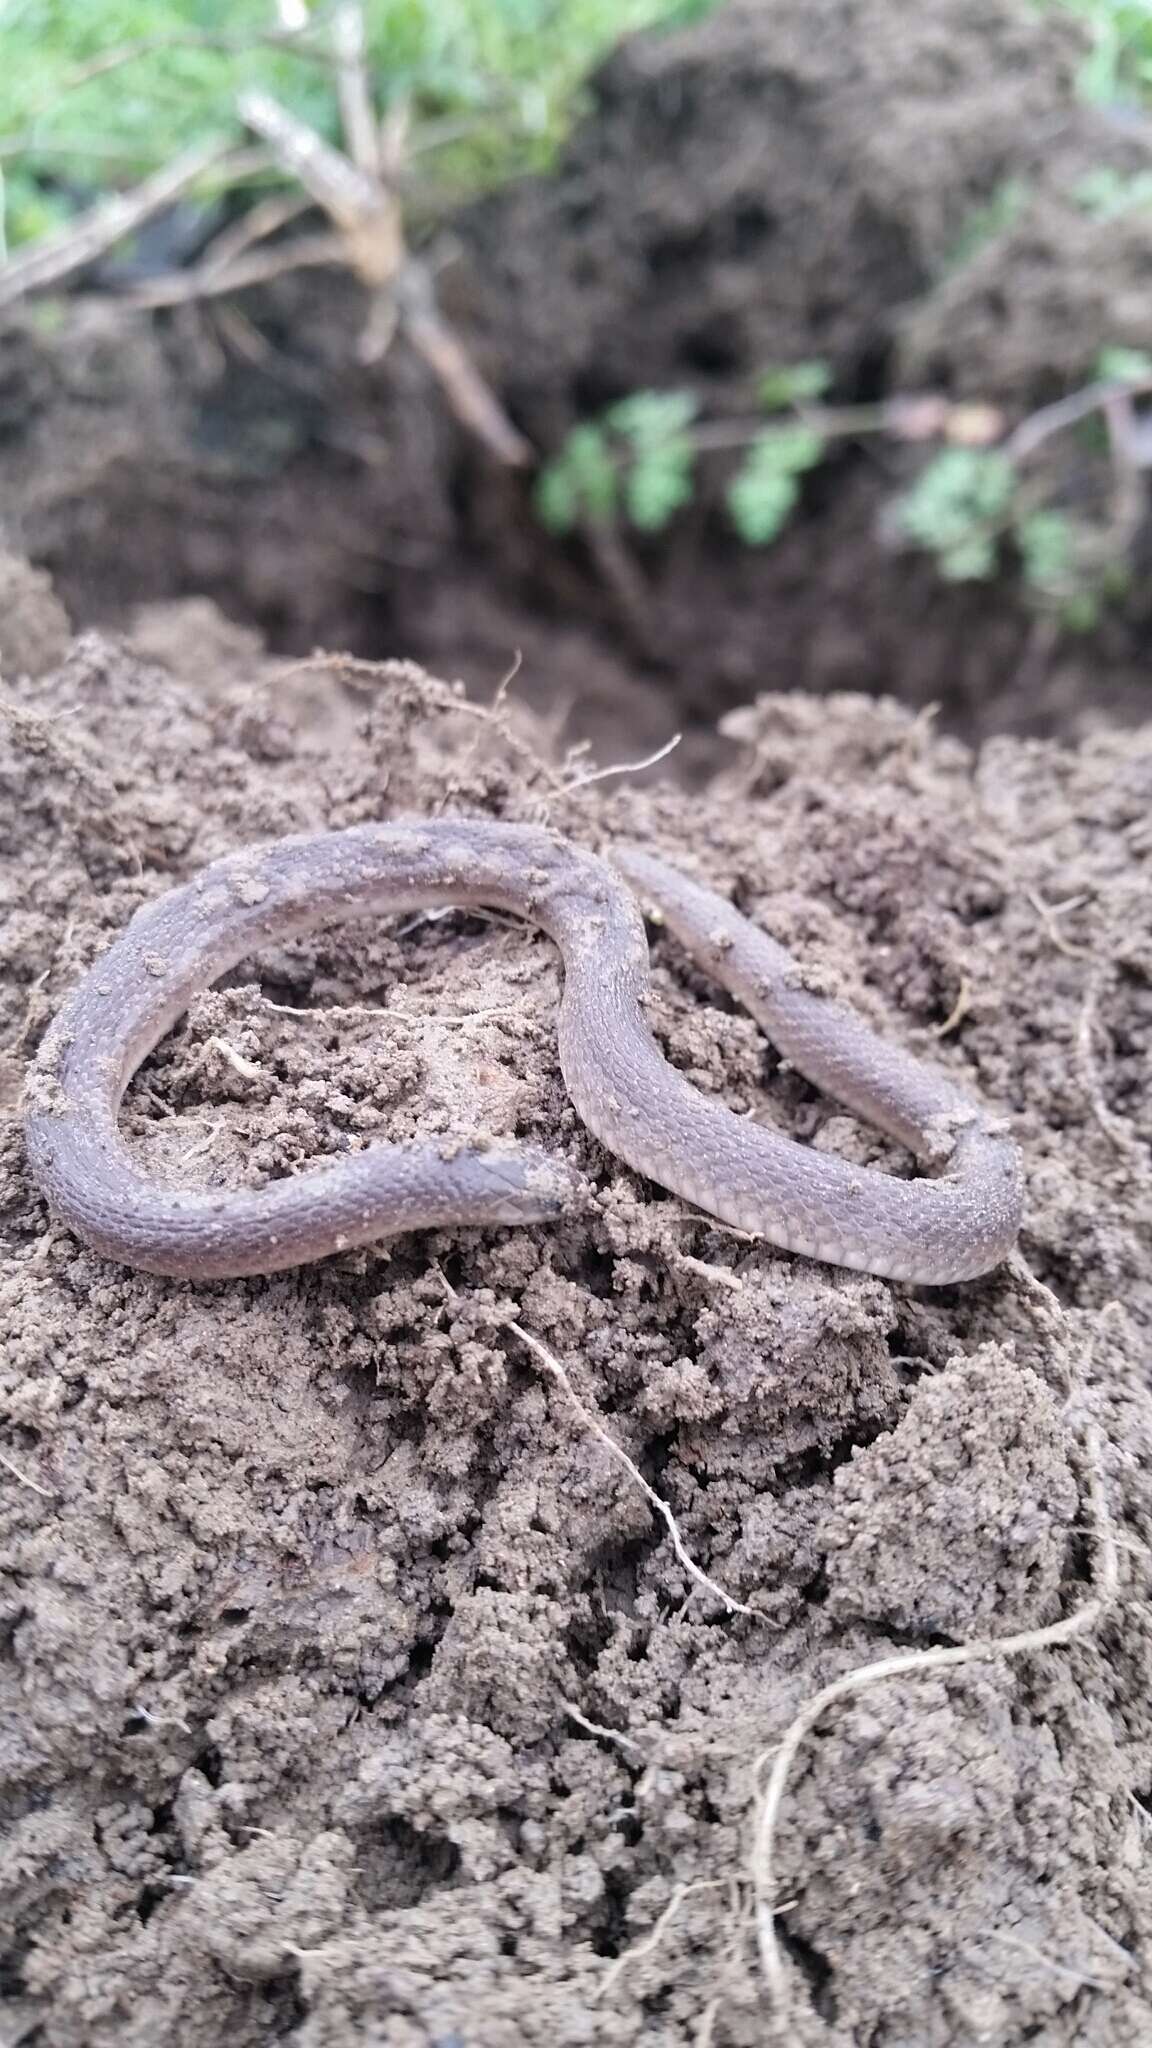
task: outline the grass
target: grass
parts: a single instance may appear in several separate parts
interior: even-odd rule
[[[5,173],[8,245],[35,238],[106,189],[140,178],[192,141],[227,128],[236,91],[261,85],[335,140],[335,106],[330,70],[307,55],[308,31],[291,47],[277,36],[272,0],[51,0],[0,0],[0,169]],[[707,11],[706,0],[364,0],[374,80],[383,103],[406,96],[418,116],[447,123],[452,131],[430,159],[436,179],[458,197],[549,161],[579,106],[581,84],[589,69],[622,34],[645,27],[683,22]],[[115,50],[141,45],[129,61],[89,77],[76,76]],[[312,34],[323,23],[324,0],[312,0]]]
[[[1079,88],[1083,98],[1103,104],[1146,104],[1152,94],[1152,0],[1041,0],[1048,7],[1058,7],[1082,20],[1089,33],[1092,47],[1080,73]]]

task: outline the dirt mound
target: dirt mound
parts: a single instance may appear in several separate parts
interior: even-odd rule
[[[519,415],[547,442],[570,417],[645,384],[688,380],[729,401],[748,400],[765,368],[818,356],[833,365],[841,388],[872,393],[881,379],[897,320],[954,266],[963,235],[1009,180],[1041,174],[1057,190],[1069,146],[1112,163],[1124,146],[1097,115],[1074,107],[1074,77],[1083,42],[1061,16],[1040,18],[1026,0],[932,0],[912,10],[878,0],[736,0],[688,31],[632,38],[592,79],[592,108],[555,174],[498,195],[473,214],[471,243]],[[1096,301],[1109,293],[1106,259],[1092,277]],[[994,365],[971,365],[973,375],[995,374]]]
[[[639,387],[692,387],[720,417],[748,417],[766,367],[816,358],[831,366],[837,398],[867,401],[926,384],[1026,411],[1091,378],[1104,345],[1144,346],[1149,240],[1145,213],[1091,218],[1076,196],[1087,174],[1124,180],[1152,164],[1152,127],[1077,103],[1074,83],[1085,45],[1068,19],[1020,0],[932,0],[911,10],[884,0],[745,0],[674,36],[635,37],[594,78],[591,110],[555,175],[494,197],[468,223],[473,276],[464,307],[487,335],[517,415],[546,448],[556,446],[575,420]],[[892,553],[882,513],[924,458],[875,445],[839,456],[810,484],[800,517],[769,552],[740,549],[718,507],[723,472],[668,545],[647,549],[650,649],[690,711],[704,717],[763,688],[861,688],[934,703],[964,731],[1067,731],[1087,706],[1138,718],[1146,714],[1142,612],[1088,653],[1041,633],[1003,587],[942,585],[928,561]],[[639,649],[632,623],[593,573],[586,581],[589,614]]]
[[[946,588],[929,562],[892,554],[881,513],[909,476],[908,458],[885,446],[843,451],[809,480],[799,518],[770,551],[741,548],[719,510],[720,470],[666,541],[638,546],[629,604],[599,562],[541,532],[523,480],[500,476],[460,437],[426,371],[401,342],[371,371],[349,360],[364,310],[350,281],[329,272],[245,295],[238,310],[208,307],[143,325],[104,303],[73,308],[60,332],[26,317],[0,337],[0,472],[7,540],[50,568],[75,619],[119,624],[145,600],[206,594],[281,650],[326,645],[420,658],[489,691],[520,648],[533,701],[560,729],[627,757],[688,724],[701,769],[718,714],[766,688],[857,689],[935,703],[959,731],[1075,732],[1095,713],[1139,719],[1147,707],[1144,608],[1138,595],[1092,643],[1043,632],[1004,587]],[[869,400],[929,380],[1024,411],[1089,376],[1102,344],[1145,345],[1147,232],[1140,209],[1097,219],[1077,199],[1085,175],[1122,180],[1149,167],[1147,131],[1078,104],[1073,84],[1084,46],[1063,16],[1028,1],[743,0],[685,31],[634,38],[593,79],[588,114],[556,172],[474,206],[455,226],[456,259],[439,274],[444,301],[515,416],[549,454],[576,420],[636,386],[691,385],[718,416],[749,409],[766,365],[817,358],[831,364],[838,397]]]
[[[201,614],[151,623],[169,669],[88,636],[56,675],[11,690],[0,712],[0,1380],[4,1646],[0,1980],[7,2040],[50,2048],[353,2048],[577,2048],[577,2044],[946,2043],[1134,2045],[1152,2022],[1143,1834],[1152,1768],[1152,1707],[1144,1612],[1152,1522],[1150,1195],[1152,733],[1096,738],[1077,751],[1001,740],[975,760],[892,703],[769,697],[737,719],[725,782],[693,799],[669,786],[615,797],[535,755],[547,740],[528,720],[484,717],[413,669],[228,676],[250,653]],[[22,1063],[78,970],[144,900],[248,839],[450,806],[489,816],[545,817],[586,845],[637,834],[699,868],[836,978],[875,1020],[1006,1109],[1026,1154],[1029,1195],[1023,1266],[956,1289],[911,1291],[778,1255],[688,1212],[605,1155],[573,1117],[555,1062],[556,958],[540,935],[471,915],[386,923],[287,944],[196,1002],[130,1091],[125,1129],[157,1171],[250,1186],[389,1127],[459,1131],[468,1117],[566,1150],[593,1183],[591,1208],[551,1228],[422,1234],[271,1279],[195,1288],[110,1267],[49,1223],[24,1173],[15,1100]],[[775,1063],[752,1026],[660,942],[654,1023],[696,1085],[860,1160],[892,1152]],[[775,1825],[772,1892],[790,2020],[773,2011],[753,1936],[748,1851],[757,1790],[790,1721],[824,1685],[880,1658],[1065,1624],[1046,1648],[878,1681],[831,1704],[796,1754]],[[693,1580],[637,1475],[674,1513],[687,1551],[734,1605]],[[1101,1536],[1099,1483],[1119,1549]]]

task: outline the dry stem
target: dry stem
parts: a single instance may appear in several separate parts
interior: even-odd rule
[[[63,282],[143,224],[210,169],[225,164],[233,153],[232,145],[218,138],[191,146],[129,192],[104,199],[56,235],[44,237],[0,267],[0,309],[30,294]]]

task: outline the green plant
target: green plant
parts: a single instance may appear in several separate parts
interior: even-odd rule
[[[822,361],[807,361],[790,365],[776,366],[764,373],[760,379],[758,396],[765,410],[771,412],[794,407],[822,398],[831,383],[830,367]]]
[[[941,575],[948,581],[976,580],[990,576],[995,568],[1001,535],[1009,521],[1017,473],[1008,457],[996,449],[946,448],[932,458],[894,509],[894,530],[934,555]]]
[[[643,391],[620,402],[606,415],[609,427],[629,445],[624,477],[624,500],[629,519],[640,531],[658,532],[692,496],[695,451],[688,431],[699,407],[692,393]]]
[[[827,365],[811,362],[773,367],[761,378],[759,394],[770,423],[699,421],[697,402],[689,392],[638,391],[574,430],[537,478],[536,503],[540,519],[558,534],[589,524],[604,530],[622,520],[643,532],[659,532],[692,497],[701,461],[712,451],[740,450],[740,462],[722,490],[734,528],[746,545],[764,546],[777,539],[798,504],[801,478],[821,461],[835,439],[879,433],[906,442],[938,441],[915,480],[888,508],[885,523],[891,537],[927,552],[946,582],[972,582],[1015,570],[1030,601],[1068,630],[1088,630],[1129,585],[1134,506],[1123,460],[1113,472],[1113,501],[1106,520],[1094,524],[1058,503],[1059,481],[1033,471],[1034,455],[1057,435],[1078,431],[1094,463],[1116,444],[1099,430],[1107,419],[1110,438],[1123,431],[1124,410],[1152,387],[1152,353],[1114,344],[1099,351],[1093,380],[1020,423],[1011,434],[998,408],[929,394],[899,395],[872,405],[837,407],[821,401],[830,380]]]
[[[644,390],[631,395],[607,410],[598,421],[577,425],[537,479],[536,510],[552,531],[567,532],[585,520],[602,523],[614,517],[620,505],[631,525],[644,532],[660,532],[693,495],[697,457],[704,447],[717,445],[706,429],[696,432],[697,401],[690,392]],[[766,544],[778,535],[798,500],[800,475],[822,459],[826,435],[799,417],[763,428],[750,427],[722,433],[721,445],[745,447],[744,459],[727,487],[726,500],[735,528],[749,545]],[[812,362],[775,368],[762,378],[760,393],[765,409],[778,414],[793,410],[825,390],[830,377],[826,365]]]
[[[542,469],[535,488],[535,506],[542,523],[555,533],[566,533],[586,521],[603,524],[614,517],[619,495],[617,466],[606,432],[593,422],[573,427],[556,458]]]
[[[776,539],[799,501],[799,478],[822,459],[827,444],[824,436],[810,427],[800,424],[767,429],[753,441],[742,466],[727,488],[726,500],[733,523],[741,538],[749,545],[765,545]]]
[[[1095,368],[1097,379],[1121,385],[1142,385],[1152,379],[1152,355],[1140,350],[1119,346],[1111,346],[1100,350]]]
[[[7,175],[7,241],[14,247],[60,224],[102,190],[145,175],[192,141],[227,126],[237,93],[255,87],[271,92],[299,118],[334,140],[337,108],[331,68],[316,55],[330,8],[314,4],[310,25],[294,36],[276,32],[268,0],[27,0],[0,0],[0,158]],[[440,128],[434,162],[438,185],[455,197],[547,161],[570,121],[590,65],[623,33],[701,11],[676,0],[508,0],[363,0],[370,73],[374,85]]]
[[[1105,105],[1145,97],[1152,86],[1152,9],[1145,0],[1043,0],[1045,5],[1057,5],[1079,17],[1088,29],[1091,41],[1090,53],[1081,68],[1078,83],[1083,98]]]
[[[1152,205],[1152,172],[1145,171],[1127,176],[1110,167],[1100,166],[1084,174],[1072,189],[1072,195],[1082,210],[1096,220],[1109,221]]]

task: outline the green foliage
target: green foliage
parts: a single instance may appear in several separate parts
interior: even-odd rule
[[[1127,176],[1110,167],[1098,166],[1080,178],[1072,189],[1072,195],[1083,211],[1099,221],[1109,221],[1152,205],[1152,172],[1146,171]]]
[[[560,534],[569,531],[584,520],[607,521],[615,512],[619,485],[616,464],[606,433],[595,423],[584,423],[572,429],[556,458],[542,470],[536,484],[535,503],[539,517],[549,529]]]
[[[767,411],[781,410],[818,399],[825,393],[831,381],[831,370],[825,362],[811,361],[790,365],[776,366],[760,379],[759,392],[760,402]]]
[[[694,395],[684,392],[641,391],[615,405],[606,416],[609,426],[629,444],[624,479],[624,499],[630,521],[641,531],[661,531],[680,508],[692,499],[694,450],[688,430],[698,409]]]
[[[568,532],[583,521],[604,522],[614,517],[620,498],[629,521],[641,531],[658,532],[692,496],[694,449],[689,430],[698,405],[690,392],[636,392],[610,409],[599,422],[586,422],[574,428],[553,460],[540,472],[535,495],[536,510],[545,525],[555,532]]]
[[[1152,377],[1152,355],[1140,350],[1118,346],[1101,349],[1096,364],[1096,377],[1102,380],[1122,384],[1139,385]]]
[[[1091,50],[1079,73],[1078,85],[1082,98],[1105,105],[1146,97],[1152,87],[1152,9],[1146,0],[1047,0],[1078,16],[1091,34]]]
[[[608,410],[600,422],[585,422],[572,430],[555,458],[540,472],[535,497],[537,513],[550,530],[566,533],[585,520],[604,522],[614,517],[620,498],[629,521],[641,531],[658,532],[692,496],[694,449],[689,430],[698,408],[692,393],[647,390],[635,393]]]
[[[739,536],[749,545],[765,545],[776,539],[799,501],[799,476],[819,462],[826,447],[825,437],[813,429],[801,424],[767,429],[753,441],[742,465],[725,493],[729,511]]]
[[[1055,509],[1039,509],[1020,518],[1014,525],[1014,537],[1026,583],[1038,594],[1059,600],[1072,597],[1076,559],[1076,535],[1072,520],[1067,514]]]
[[[697,422],[698,403],[689,391],[638,391],[574,430],[537,480],[536,503],[540,519],[556,533],[623,517],[640,532],[659,532],[694,494],[696,462],[704,450],[744,445],[744,454],[724,496],[735,531],[748,546],[766,546],[777,540],[799,503],[802,477],[823,460],[833,435],[884,429],[867,408],[863,423],[855,412],[789,411],[815,399],[829,381],[823,363],[783,366],[765,374],[760,396],[776,418],[746,438],[738,427]],[[953,583],[989,579],[1014,567],[1028,599],[1068,631],[1089,631],[1098,624],[1108,603],[1126,590],[1131,572],[1108,525],[1093,525],[1052,500],[1053,483],[1026,465],[1018,469],[1007,447],[945,445],[929,457],[911,487],[887,510],[888,531],[932,555],[940,577]],[[1152,353],[1114,345],[1101,351],[1095,371],[1101,381],[1136,386],[1152,378]]]
[[[333,140],[338,136],[331,69],[304,54],[315,30],[293,48],[270,37],[275,14],[266,0],[0,0],[0,145],[6,152],[9,245],[43,232],[108,187],[141,177],[192,141],[227,127],[237,91],[262,86]],[[365,0],[372,81],[382,102],[408,95],[419,117],[447,117],[468,131],[438,150],[432,160],[438,182],[459,193],[545,163],[566,128],[588,69],[622,33],[700,11],[676,0],[501,0]],[[77,71],[137,41],[145,47],[128,62],[73,83]],[[326,9],[317,3],[313,17],[320,24]]]
[[[1007,456],[999,450],[947,448],[932,458],[896,507],[896,529],[935,556],[940,573],[948,581],[974,580],[990,576],[995,571],[1000,537],[1009,514],[1015,485],[1015,471]]]

